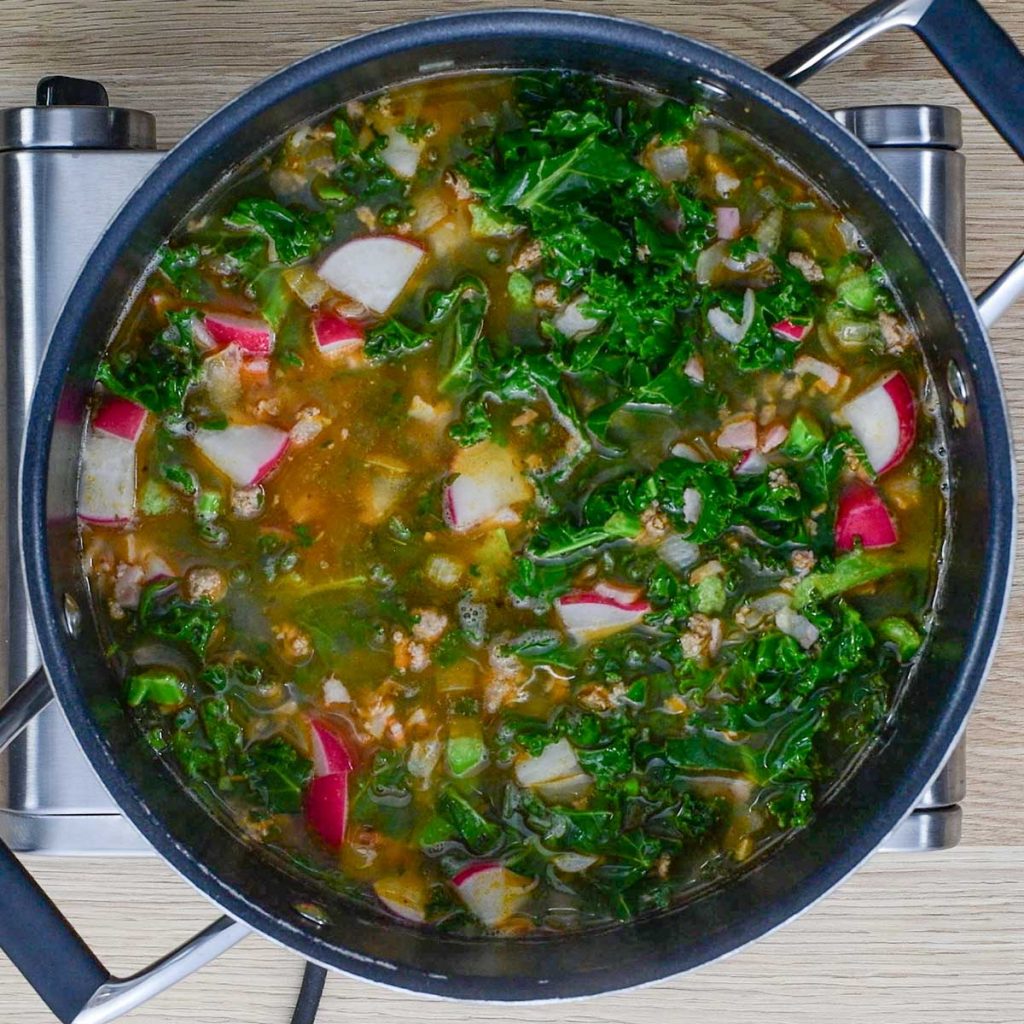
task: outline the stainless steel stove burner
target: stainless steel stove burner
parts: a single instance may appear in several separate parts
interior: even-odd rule
[[[133,188],[162,158],[154,147],[154,121],[150,114],[106,106],[106,93],[99,84],[55,77],[41,81],[36,106],[0,111],[0,333],[3,343],[0,371],[5,400],[0,407],[0,484],[6,505],[0,526],[0,702],[40,666],[23,585],[18,532],[18,466],[30,397],[47,341],[65,297],[106,224]],[[140,855],[152,851],[112,803],[77,745],[56,704],[41,713],[9,748],[0,764],[0,837],[16,851],[68,855]],[[964,175],[959,112],[953,108],[928,106],[874,106],[835,111],[838,119],[870,146],[921,207],[962,263],[964,254]],[[883,848],[893,850],[945,849],[959,843],[965,776],[962,743],[922,798],[918,809],[891,834]]]

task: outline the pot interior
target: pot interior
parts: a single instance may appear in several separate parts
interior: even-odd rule
[[[50,445],[41,430],[26,445],[25,547],[46,660],[71,724],[116,800],[165,857],[224,908],[312,959],[385,983],[451,996],[518,1000],[580,995],[651,981],[710,960],[769,930],[826,891],[852,869],[900,819],[940,765],[980,684],[1002,606],[1013,514],[1004,409],[985,339],[960,278],[921,216],[866,151],[823,113],[770,77],[708,47],[659,31],[604,18],[536,12],[496,12],[426,22],[353,40],[284,71],[220,112],[172,152],[142,187],[102,241],[61,319],[43,373],[31,422],[53,424]],[[188,212],[240,162],[294,125],[358,96],[425,75],[519,67],[572,69],[616,78],[688,100],[696,97],[779,153],[836,203],[890,270],[893,284],[921,331],[948,462],[949,538],[941,555],[942,577],[932,638],[881,739],[833,793],[810,826],[758,859],[729,883],[666,912],[602,931],[524,939],[463,939],[418,930],[332,894],[219,821],[179,784],[126,718],[115,698],[118,688],[101,650],[77,553],[75,499],[84,402],[101,352],[157,247]],[[965,426],[954,427],[952,402],[946,383],[953,362],[969,384]],[[82,628],[71,638],[62,625],[66,594],[82,610]]]

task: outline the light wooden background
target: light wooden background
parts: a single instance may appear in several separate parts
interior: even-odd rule
[[[801,919],[726,962],[639,992],[558,1006],[510,1008],[450,1004],[386,991],[340,976],[329,977],[321,1019],[325,1024],[374,1018],[380,1022],[521,1021],[525,1024],[630,1024],[642,1021],[789,1024],[1019,1024],[1024,1021],[1024,694],[1020,666],[1024,645],[1021,592],[1018,587],[992,674],[969,728],[969,788],[963,845],[954,852],[923,857],[882,855]],[[169,145],[196,122],[262,76],[333,41],[363,31],[423,15],[497,5],[447,0],[348,0],[0,0],[0,106],[30,102],[39,76],[57,72],[101,78],[115,103],[145,108],[157,114],[161,145]],[[957,104],[965,109],[969,193],[968,226],[969,277],[979,289],[1024,246],[1024,169],[912,35],[902,33],[879,40],[811,83],[807,91],[823,105],[901,101]],[[138,968],[210,921],[212,909],[155,859],[132,861],[35,861],[31,864],[42,882],[111,967],[122,974]],[[719,45],[757,64],[766,64],[860,6],[855,0],[626,0],[553,5],[640,18]],[[302,968],[297,958],[253,936],[206,970],[130,1017],[141,1024],[284,1024],[288,1019]],[[1018,307],[994,331],[994,342],[1017,424],[1024,422],[1024,309]],[[41,1024],[50,1017],[11,966],[0,958],[0,1024]],[[988,0],[992,13],[1024,46],[1024,0]]]

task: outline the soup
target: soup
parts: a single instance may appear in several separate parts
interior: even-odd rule
[[[355,102],[296,131],[221,187],[160,252],[100,365],[79,496],[83,556],[125,704],[150,744],[215,812],[335,890],[406,920],[469,934],[578,929],[665,908],[721,879],[803,825],[877,735],[925,635],[943,508],[920,350],[879,263],[832,204],[753,139],[700,107],[585,77],[527,73],[434,79]]]

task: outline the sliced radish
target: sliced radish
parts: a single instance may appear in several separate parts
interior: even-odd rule
[[[137,442],[145,427],[148,414],[144,407],[127,399],[117,396],[111,396],[105,399],[93,418],[93,426],[95,430],[133,443]]]
[[[899,464],[913,443],[916,435],[916,405],[911,387],[902,373],[896,372],[887,376],[846,404],[840,411],[848,422],[865,452],[873,470],[879,475]]]
[[[577,642],[586,643],[640,624],[652,608],[646,601],[636,600],[626,603],[614,597],[606,596],[592,590],[574,592],[558,599],[554,605],[563,627]]]
[[[319,776],[312,779],[307,788],[305,800],[306,819],[309,825],[329,847],[339,847],[343,842],[346,828],[348,796],[347,789],[348,773]]]
[[[516,456],[508,449],[486,441],[460,451],[453,462],[452,469],[456,476],[446,488],[443,497],[444,514],[449,526],[457,532],[467,532],[489,521],[502,522],[514,522],[519,518],[511,507],[529,500],[533,494],[531,486],[522,474]]]
[[[716,443],[719,448],[731,450],[746,451],[756,449],[758,445],[757,426],[753,417],[748,416],[733,421],[725,425],[719,434]]]
[[[392,131],[387,134],[388,142],[381,154],[383,160],[397,176],[407,179],[412,178],[415,174],[419,164],[422,150],[422,143],[414,142],[399,131]]]
[[[250,318],[218,313],[206,313],[203,322],[208,335],[219,345],[236,344],[246,354],[257,356],[268,356],[273,351],[275,336],[273,330],[267,322],[258,318]]]
[[[486,926],[493,927],[501,924],[512,916],[528,895],[535,883],[510,871],[502,865],[494,862],[477,862],[468,866],[453,877],[453,884],[469,910]]]
[[[581,308],[588,300],[587,294],[581,294],[570,302],[552,318],[553,327],[570,339],[578,339],[592,332],[601,325],[601,320],[593,318],[582,312]]]
[[[722,240],[731,240],[737,238],[740,230],[740,212],[737,207],[727,206],[720,206],[715,208],[716,229],[718,238]]]
[[[382,235],[360,237],[344,243],[329,253],[320,264],[317,272],[333,288],[378,314],[385,314],[402,292],[425,256],[424,248],[400,236]]]
[[[768,464],[763,453],[755,449],[751,450],[745,451],[735,466],[734,471],[737,475],[758,475],[763,473],[768,469]]]
[[[190,321],[190,325],[193,339],[200,351],[205,353],[212,352],[221,347],[209,332],[200,316],[193,316]]]
[[[134,442],[120,437],[90,432],[86,439],[82,455],[79,489],[78,514],[85,521],[100,525],[116,525],[132,520],[135,510],[136,474],[136,455]]]
[[[363,344],[365,336],[363,328],[355,321],[344,317],[326,314],[320,314],[313,322],[313,330],[315,341],[322,355],[331,356],[356,349]]]
[[[808,324],[798,324],[788,319],[784,319],[772,324],[771,330],[778,336],[784,339],[798,342],[802,342],[812,330],[812,325]]]
[[[896,527],[878,491],[869,484],[859,481],[848,486],[839,499],[835,531],[837,549],[845,551],[852,549],[858,540],[865,549],[890,547],[897,542]]]
[[[237,485],[246,486],[257,484],[273,470],[284,456],[289,443],[289,434],[276,428],[261,424],[257,425],[231,425],[222,430],[199,429],[194,436],[195,443],[206,458]]]
[[[309,720],[310,729],[313,770],[316,777],[347,773],[353,769],[354,762],[345,744],[335,731],[323,722],[313,719]]]
[[[402,919],[418,923],[424,922],[426,918],[428,894],[427,889],[420,877],[398,876],[379,879],[373,883],[374,892],[383,905]]]
[[[761,432],[759,443],[760,450],[765,453],[769,453],[784,444],[789,435],[789,428],[782,424],[776,423],[771,425]]]
[[[838,368],[831,364],[810,356],[802,355],[795,360],[794,367],[794,372],[801,375],[808,374],[818,377],[827,390],[835,388],[840,382],[842,375]]]

